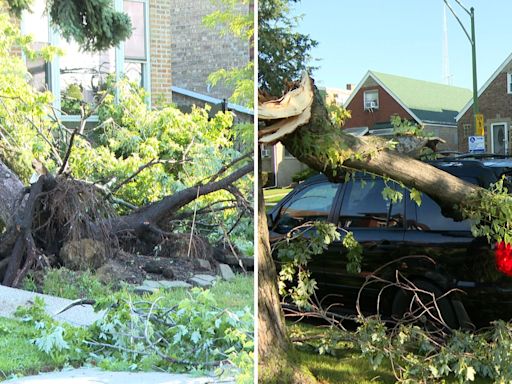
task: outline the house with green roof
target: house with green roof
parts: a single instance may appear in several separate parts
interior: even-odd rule
[[[351,111],[351,118],[346,121],[344,128],[355,133],[367,133],[377,135],[391,135],[393,130],[390,120],[391,116],[396,115],[423,126],[426,132],[442,138],[447,142],[439,145],[439,149],[457,150],[458,146],[457,124],[455,119],[459,112],[472,97],[472,92],[468,89],[414,79],[372,71],[368,71],[346,102],[344,107]]]

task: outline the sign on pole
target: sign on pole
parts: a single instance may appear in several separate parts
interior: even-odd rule
[[[483,136],[469,136],[468,141],[469,147],[469,151],[473,153],[484,153],[485,151],[485,137]]]
[[[484,118],[483,114],[479,113],[477,114],[476,115],[476,135],[479,136],[484,136]]]

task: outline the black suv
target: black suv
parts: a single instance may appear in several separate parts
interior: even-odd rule
[[[324,305],[341,303],[343,312],[354,313],[357,296],[367,276],[385,264],[407,256],[427,256],[432,262],[423,257],[406,258],[382,271],[382,277],[392,280],[397,270],[419,287],[440,296],[456,287],[460,292],[448,296],[439,303],[444,321],[453,328],[470,323],[482,326],[495,319],[512,319],[512,278],[507,275],[510,271],[503,267],[497,259],[499,251],[503,257],[503,247],[490,246],[485,239],[473,237],[470,230],[471,224],[468,220],[457,221],[445,216],[437,203],[423,193],[420,206],[411,200],[407,191],[395,184],[387,182],[388,186],[403,192],[403,199],[395,204],[383,198],[382,191],[385,185],[382,179],[359,174],[352,180],[345,183],[332,183],[322,175],[314,176],[298,186],[273,208],[268,215],[271,241],[280,238],[298,225],[317,220],[326,221],[352,232],[363,247],[363,259],[360,274],[348,274],[346,252],[340,240],[332,243],[326,252],[313,258],[309,265],[310,270],[318,285],[317,297],[325,299]],[[509,163],[486,164],[480,159],[457,159],[451,158],[429,163],[471,183],[485,187],[512,171]],[[403,314],[409,304],[404,298],[404,292],[396,289],[386,289],[380,299],[379,310],[384,317]],[[371,314],[376,312],[377,297],[381,289],[380,285],[370,285],[361,291],[360,308],[364,313]]]

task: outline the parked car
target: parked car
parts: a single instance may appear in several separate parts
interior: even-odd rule
[[[409,192],[391,181],[386,184],[403,192],[403,199],[395,204],[383,198],[382,193],[385,184],[383,179],[357,174],[353,180],[343,183],[332,183],[323,175],[314,176],[298,186],[273,208],[268,215],[271,242],[278,239],[298,225],[317,220],[335,223],[343,237],[343,229],[351,231],[363,247],[363,258],[360,274],[347,273],[347,251],[339,240],[332,243],[323,254],[314,257],[308,266],[318,285],[317,297],[325,299],[325,306],[337,302],[343,305],[338,309],[345,313],[354,313],[358,294],[368,275],[380,267],[397,259],[408,256],[428,256],[434,263],[423,257],[414,257],[403,259],[382,271],[382,276],[393,281],[397,270],[422,289],[432,292],[438,297],[455,288],[463,291],[447,296],[438,302],[445,323],[454,328],[471,323],[482,326],[496,319],[512,320],[512,280],[509,269],[495,259],[502,256],[511,249],[489,245],[485,239],[472,237],[470,220],[458,221],[444,215],[440,205],[423,193],[420,207],[409,198]],[[492,166],[479,159],[452,159],[431,162],[431,164],[469,182],[485,187],[512,171],[512,166]],[[400,317],[408,308],[410,300],[405,292],[390,288],[383,291],[379,308],[383,317]],[[381,285],[373,284],[361,291],[360,309],[367,314],[374,314]]]

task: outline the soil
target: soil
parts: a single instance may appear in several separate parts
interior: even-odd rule
[[[105,282],[109,282],[124,281],[129,283],[138,284],[142,283],[145,279],[158,280],[166,279],[169,280],[187,280],[195,274],[201,272],[205,274],[206,270],[198,268],[197,263],[193,260],[180,257],[158,257],[147,255],[143,255],[131,254],[124,251],[119,251],[114,259],[110,260],[96,271],[99,278]],[[207,272],[215,273],[215,269]]]
[[[217,274],[219,262],[231,264],[233,271],[242,272],[241,268],[235,264],[237,260],[229,260],[234,257],[226,250],[220,247],[213,248],[204,239],[194,239],[194,252],[188,252],[188,240],[180,236],[171,239],[167,239],[156,246],[143,243],[132,243],[126,250],[110,248],[111,253],[101,257],[102,265],[95,269],[95,275],[101,282],[115,286],[122,282],[140,285],[145,280],[177,280],[186,281],[197,274]],[[66,259],[54,260],[54,267],[63,266],[72,270],[85,270],[88,268],[80,263],[72,263],[64,264],[63,260],[84,260],[84,247],[77,246],[69,248],[69,254]],[[42,283],[44,271],[38,271],[33,277]]]

